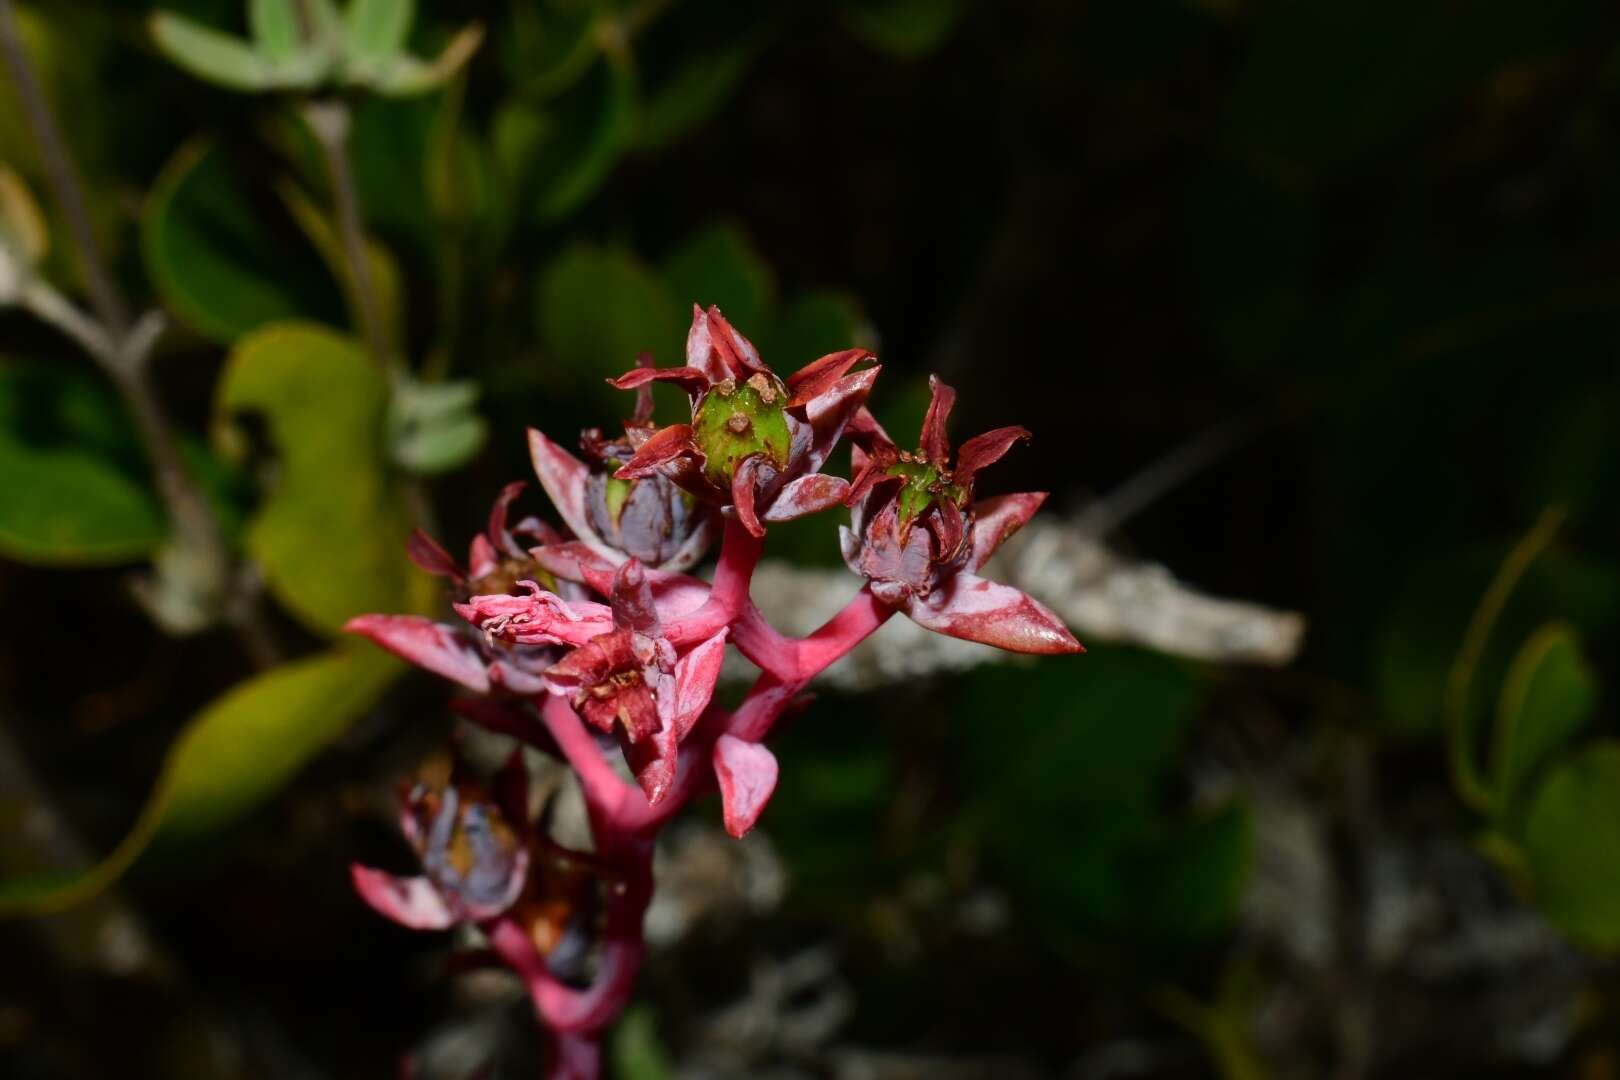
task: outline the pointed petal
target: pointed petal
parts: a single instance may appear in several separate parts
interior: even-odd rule
[[[731,374],[720,361],[712,346],[710,326],[707,315],[699,304],[693,303],[693,318],[689,331],[686,345],[687,367],[702,371],[709,384],[720,382]]]
[[[860,549],[861,545],[858,535],[848,526],[839,524],[839,540],[840,552],[847,566],[856,573],[860,573],[859,564]]]
[[[649,803],[654,806],[661,802],[670,789],[678,768],[678,739],[672,726],[667,725],[650,737],[624,746],[625,759]]]
[[[474,644],[455,628],[420,616],[367,614],[353,618],[345,626],[345,631],[362,635],[403,659],[478,692],[488,692],[489,686],[485,663]]]
[[[650,383],[641,386],[636,389],[636,403],[633,415],[634,422],[638,425],[650,424],[655,408],[655,403]],[[645,350],[637,354],[637,368],[643,370],[652,370],[655,366],[653,354]]]
[[[350,870],[354,886],[362,898],[379,913],[401,925],[417,930],[442,930],[454,925],[457,919],[438,891],[425,876],[403,878],[358,864],[351,864]]]
[[[500,687],[516,695],[527,696],[543,693],[547,687],[542,677],[504,659],[497,659],[489,663],[488,672],[491,687]]]
[[[643,367],[638,367],[616,378],[608,379],[608,383],[618,389],[639,391],[636,414],[639,420],[643,409],[642,395],[646,395],[650,403],[650,387],[652,383],[662,381],[675,383],[692,395],[701,394],[710,384],[710,379],[703,369],[688,366],[684,367],[656,369]],[[647,408],[647,417],[651,417],[651,409]]]
[[[745,741],[729,734],[721,736],[714,746],[713,762],[722,798],[725,827],[733,837],[740,838],[752,829],[774,790],[778,777],[778,764],[772,753],[760,743]]]
[[[670,727],[674,730],[677,742],[685,738],[710,703],[724,660],[727,631],[723,629],[696,646],[676,663],[674,674],[674,699]]]
[[[853,482],[845,495],[844,501],[847,506],[856,507],[882,484],[898,484],[903,482],[900,477],[889,475],[887,471],[895,462],[893,446],[885,444],[875,448],[856,474]]]
[[[421,529],[414,529],[407,540],[406,547],[408,556],[415,565],[430,574],[458,579],[461,577],[459,568],[447,551]]]
[[[632,557],[617,569],[612,585],[612,609],[615,627],[633,630],[643,634],[656,635],[659,630],[659,620],[650,583],[641,563]]]
[[[956,390],[934,375],[930,375],[931,400],[922,425],[920,440],[920,445],[930,462],[943,465],[947,460],[950,448],[947,438],[947,422],[956,398]]]
[[[584,503],[588,469],[585,464],[536,429],[530,428],[528,432],[529,449],[535,471],[547,495],[568,527],[579,539],[594,545],[602,545],[601,539],[591,527]]]
[[[986,432],[969,440],[958,449],[957,459],[952,478],[956,483],[964,485],[971,484],[977,472],[999,460],[1018,442],[1030,439],[1031,433],[1021,426],[1009,426]]]
[[[755,499],[757,491],[761,458],[757,454],[744,459],[737,467],[733,475],[732,486],[732,503],[738,520],[750,534],[757,538],[764,538],[765,530],[755,511]]]
[[[469,579],[476,581],[493,573],[498,569],[500,558],[486,535],[481,533],[474,536],[469,546],[468,571]]]
[[[879,365],[841,378],[826,391],[809,401],[805,407],[805,413],[813,434],[809,454],[803,466],[804,472],[814,472],[821,468],[842,436],[849,420],[861,409],[882,369]]]
[[[617,552],[617,562],[585,545],[574,541],[533,548],[530,553],[541,567],[565,580],[584,582],[603,595],[611,595],[614,575],[625,556]],[[710,588],[709,583],[687,575],[644,567],[644,572],[651,585],[660,621],[669,621],[697,609],[707,599]]]
[[[527,483],[520,481],[514,481],[505,485],[492,505],[486,534],[494,547],[518,559],[524,555],[522,548],[516,544],[507,528],[508,512],[510,505],[525,488]]]
[[[754,371],[769,373],[769,369],[762,362],[756,349],[748,339],[734,329],[717,306],[711,305],[707,312],[710,342],[712,348],[729,373],[740,379],[745,379]]]
[[[925,598],[912,599],[904,609],[916,623],[936,632],[1014,652],[1049,655],[1084,651],[1058,616],[1030,596],[1014,588],[987,580],[968,572],[959,572]]]
[[[1046,491],[1009,494],[975,502],[973,507],[975,518],[972,533],[970,554],[964,569],[977,573],[1004,541],[1020,529],[1034,514],[1048,497]]]
[[[776,496],[765,516],[765,521],[774,522],[791,520],[840,505],[850,489],[849,483],[842,478],[820,473],[813,473],[792,481]]]
[[[621,466],[614,475],[617,479],[637,479],[658,473],[661,467],[688,453],[697,451],[693,439],[693,430],[691,424],[676,424],[659,430],[638,448],[630,460]]]
[[[864,405],[851,416],[846,425],[846,432],[857,447],[868,450],[875,445],[884,444],[894,446],[894,441]]]
[[[787,384],[792,392],[788,407],[793,408],[805,405],[812,399],[827,391],[857,363],[874,357],[868,350],[855,348],[829,354],[814,361],[787,378]]]

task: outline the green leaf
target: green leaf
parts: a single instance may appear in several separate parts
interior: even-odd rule
[[[637,146],[644,151],[655,152],[670,146],[700,126],[730,98],[758,54],[762,39],[761,35],[750,35],[708,51],[686,53],[677,67],[646,95],[637,126]]]
[[[172,13],[158,12],[150,20],[150,31],[155,44],[172,62],[199,78],[226,88],[244,91],[258,91],[272,88],[276,82],[272,64],[243,39],[214,30]]]
[[[395,388],[388,423],[391,459],[399,466],[414,473],[431,474],[446,472],[466,463],[482,448],[488,433],[488,424],[474,411],[479,389],[475,382],[422,383],[406,381]]]
[[[1604,949],[1620,946],[1620,741],[1603,740],[1592,743],[1578,755],[1555,768],[1533,797],[1524,837],[1538,906],[1554,926],[1579,944]]]
[[[615,248],[577,246],[563,253],[543,272],[538,289],[538,330],[550,363],[578,387],[589,389],[604,405],[625,404],[628,396],[605,386],[603,381],[634,367],[638,352],[649,350],[664,363],[676,362],[683,338],[681,317],[663,281],[629,252]]]
[[[0,915],[40,914],[58,911],[91,898],[118,878],[152,845],[180,846],[227,827],[272,795],[372,705],[403,665],[368,645],[355,642],[319,655],[279,666],[236,685],[192,719],[170,750],[155,791],[130,833],[106,859],[77,878],[26,878],[0,883]]]
[[[1508,813],[1526,781],[1586,725],[1599,698],[1595,676],[1581,654],[1578,636],[1572,627],[1562,622],[1545,625],[1525,643],[1510,667],[1500,696],[1493,745],[1493,810],[1498,817]]]
[[[296,7],[298,0],[250,0],[248,13],[250,26],[254,41],[260,52],[275,62],[290,61],[299,54],[302,43],[302,32]]]
[[[138,560],[150,555],[165,538],[167,525],[162,508],[149,486],[135,431],[110,389],[96,379],[60,364],[8,363],[0,366],[0,499],[0,554],[30,563],[60,566],[114,564]]]
[[[142,249],[149,275],[168,308],[200,334],[225,345],[268,322],[301,316],[340,321],[335,286],[313,251],[302,245],[284,245],[223,155],[207,141],[191,141],[178,150],[161,172],[142,217]]]
[[[286,324],[266,328],[239,343],[226,362],[216,397],[216,440],[224,456],[239,455],[245,442],[230,421],[240,412],[260,413],[279,461],[273,486],[247,528],[246,547],[264,573],[268,588],[287,609],[318,633],[333,634],[356,613],[409,611],[420,605],[424,580],[401,555],[412,523],[385,463],[384,423],[390,397],[387,379],[355,341],[316,325]]]
[[[1251,860],[1253,844],[1252,821],[1246,805],[1235,799],[1213,811],[1176,824],[1139,858],[1133,884],[1133,919],[1154,940],[1178,943],[1195,943],[1213,938],[1232,926],[1241,903]]]
[[[332,276],[341,283],[349,315],[349,327],[359,329],[362,323],[359,287],[335,225],[320,208],[308,199],[297,185],[289,181],[275,186],[289,212],[320,255]],[[398,354],[403,338],[403,287],[397,262],[385,245],[370,237],[365,237],[363,243],[372,296],[375,301],[383,345],[390,353]]]
[[[843,0],[838,9],[841,18],[849,30],[871,47],[902,60],[916,59],[925,56],[940,47],[958,24],[965,10],[964,0]]]
[[[421,94],[444,85],[462,68],[477,50],[483,39],[483,28],[475,23],[460,30],[433,61],[424,61],[409,55],[400,55],[387,62],[381,71],[365,82],[378,94],[395,97],[403,97]]]
[[[562,98],[544,107],[523,99],[512,99],[496,116],[495,137],[497,155],[514,191],[514,204],[525,217],[538,224],[550,224],[572,213],[601,186],[633,138],[636,106],[636,85],[629,63],[614,61],[594,65],[588,78]]]
[[[693,303],[706,307],[713,304],[722,308],[730,322],[747,336],[753,337],[764,329],[766,314],[775,301],[775,281],[771,270],[739,227],[731,223],[719,223],[701,230],[668,257],[664,269],[664,278],[675,301],[684,310]]]
[[[755,339],[770,362],[790,371],[811,360],[844,348],[875,345],[865,327],[860,305],[845,293],[830,290],[812,290],[795,295],[761,339]]]
[[[610,1054],[613,1065],[612,1074],[624,1080],[666,1080],[675,1074],[668,1053],[658,1035],[656,1019],[650,1007],[643,1005],[636,1005],[627,1011],[617,1024],[612,1034]]]
[[[588,71],[600,52],[603,38],[598,31],[599,9],[595,3],[576,3],[565,0],[512,5],[506,31],[501,40],[504,65],[511,82],[523,96],[533,101],[543,100],[570,89]]]
[[[399,53],[404,46],[414,17],[414,0],[350,0],[347,15],[346,43],[348,56],[366,66],[379,66]]]

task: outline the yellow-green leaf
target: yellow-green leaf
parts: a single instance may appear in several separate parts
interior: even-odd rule
[[[1579,944],[1600,948],[1620,948],[1620,742],[1602,739],[1555,768],[1533,797],[1525,832],[1525,842],[1538,906],[1554,926]]]
[[[1588,722],[1599,695],[1595,677],[1582,655],[1575,630],[1564,622],[1543,625],[1524,645],[1511,665],[1499,699],[1494,741],[1492,786],[1495,813],[1499,816],[1509,813],[1523,786],[1537,770]]]
[[[166,846],[191,841],[224,828],[268,798],[373,704],[403,665],[368,645],[354,642],[313,657],[281,665],[235,686],[195,716],[172,747],[154,792],[132,830],[106,859],[81,875],[14,879],[0,884],[0,915],[41,914],[60,910],[91,898],[118,878],[154,843]]]
[[[353,339],[312,324],[290,323],[268,327],[242,340],[230,355],[220,381],[216,403],[216,439],[224,455],[240,454],[245,445],[233,420],[244,412],[261,416],[279,464],[261,507],[247,526],[246,545],[274,595],[291,612],[318,633],[337,633],[350,616],[367,612],[397,612],[415,609],[432,586],[401,556],[411,523],[396,481],[385,464],[385,422],[389,392],[386,377]]]

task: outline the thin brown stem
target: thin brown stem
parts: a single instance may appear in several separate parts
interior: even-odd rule
[[[309,102],[305,107],[305,116],[322,152],[332,192],[337,228],[353,286],[353,295],[361,330],[368,348],[379,363],[394,376],[401,374],[384,338],[379,303],[366,250],[363,224],[349,154],[349,136],[352,125],[352,116],[346,104],[336,99]]]
[[[13,0],[0,0],[0,55],[16,87],[24,117],[36,141],[48,180],[60,205],[76,251],[78,262],[92,305],[111,336],[118,340],[125,334],[128,321],[127,306],[101,260],[82,188],[51,114],[43,89],[23,46]]]

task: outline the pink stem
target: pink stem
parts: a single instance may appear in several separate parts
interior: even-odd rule
[[[619,933],[602,943],[601,964],[593,984],[582,990],[567,985],[552,974],[523,927],[509,915],[499,918],[488,930],[492,946],[527,985],[539,1019],[554,1032],[577,1035],[593,1035],[618,1016],[628,1000],[638,972],[644,950],[639,931],[640,911],[636,913],[637,928],[634,934]]]
[[[763,543],[734,519],[728,519],[713,584],[708,599],[697,610],[671,621],[665,629],[665,636],[679,649],[708,639],[736,621],[749,604],[749,589],[752,576],[763,550]]]
[[[549,1080],[599,1080],[601,1066],[600,1044],[597,1038],[558,1032],[554,1041],[554,1055]]]
[[[795,641],[776,634],[752,608],[738,628],[739,647],[747,656],[752,648],[760,657],[749,656],[765,670],[725,728],[726,733],[748,741],[762,741],[785,707],[812,679],[874,632],[893,614],[894,609],[876,599],[865,587],[841,610],[809,636]]]
[[[608,821],[616,819],[623,813],[625,806],[645,799],[617,774],[575,710],[565,699],[553,694],[546,694],[541,709],[542,717],[553,738],[578,776],[595,824],[598,818]]]

